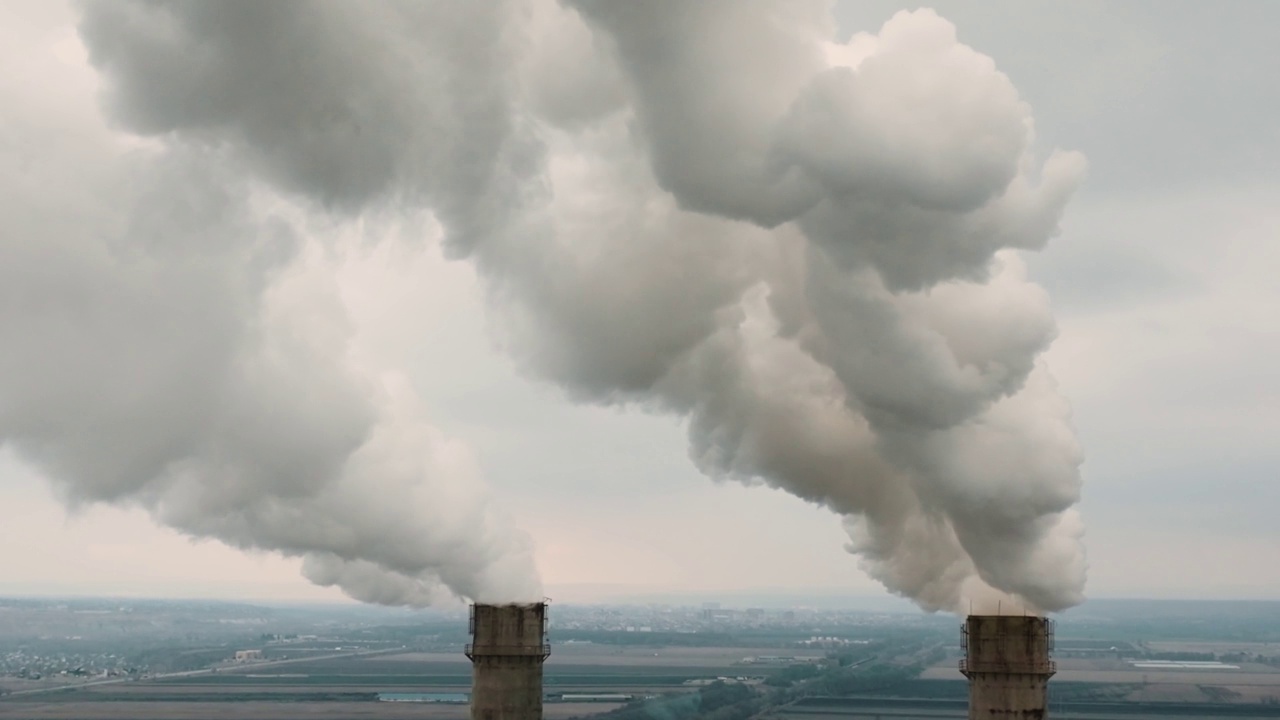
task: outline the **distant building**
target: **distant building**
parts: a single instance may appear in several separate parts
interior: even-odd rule
[[[254,649],[250,650],[240,650],[235,652],[234,658],[235,662],[248,662],[262,660],[263,658],[263,651],[259,649]]]

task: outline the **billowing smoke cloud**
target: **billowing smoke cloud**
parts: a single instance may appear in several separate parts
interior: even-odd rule
[[[1084,564],[1077,513],[1080,455],[1063,402],[1038,357],[1055,335],[1047,297],[1025,277],[1018,251],[1037,250],[1051,237],[1085,166],[1081,157],[1062,152],[1037,160],[1030,111],[992,61],[958,42],[952,26],[929,10],[898,14],[879,30],[836,45],[826,3],[794,1],[512,2],[377,4],[148,3],[88,5],[81,31],[109,84],[108,107],[126,127],[172,146],[217,153],[315,210],[351,214],[432,209],[455,255],[471,257],[487,281],[499,335],[529,373],[556,382],[581,402],[631,404],[688,418],[691,459],[711,477],[770,484],[845,515],[851,549],[886,587],[934,610],[1004,597],[1038,610],[1060,610],[1082,599]],[[346,555],[340,568],[315,553],[308,570],[323,581],[357,584],[391,559]],[[373,583],[370,598],[398,591]]]
[[[529,542],[490,502],[473,458],[431,427],[397,378],[361,363],[349,350],[350,331],[331,279],[310,270],[302,258],[324,250],[301,235],[299,210],[251,178],[240,161],[214,143],[139,140],[110,132],[92,120],[94,99],[86,93],[79,106],[54,116],[36,104],[15,103],[17,148],[42,149],[29,159],[6,148],[0,210],[10,231],[0,233],[0,440],[40,467],[70,504],[105,502],[143,507],[160,521],[193,536],[215,538],[235,547],[300,557],[307,577],[363,600],[420,606],[453,595],[492,601],[541,597]],[[165,33],[165,20],[137,6],[89,7],[90,26],[102,11],[119,12],[149,31]],[[193,98],[181,68],[172,68],[174,84],[158,90]],[[83,124],[64,134],[80,147],[63,146],[63,123]]]
[[[551,186],[574,190],[554,196],[541,248],[527,241],[480,249],[480,262],[515,301],[512,344],[539,371],[593,401],[636,400],[690,416],[691,457],[711,476],[766,482],[846,515],[852,549],[886,586],[930,608],[956,609],[1005,596],[1031,608],[1056,610],[1080,601],[1085,573],[1077,514],[1079,453],[1064,404],[1037,358],[1055,334],[1046,296],[1025,278],[1015,249],[1039,249],[1050,236],[1084,168],[1080,156],[1056,152],[1042,165],[1034,161],[1030,112],[991,61],[957,42],[952,26],[929,11],[897,15],[879,33],[832,46],[821,3],[581,3],[574,5],[596,43],[614,58],[627,96],[584,130],[548,115]],[[582,62],[588,87],[597,68]]]

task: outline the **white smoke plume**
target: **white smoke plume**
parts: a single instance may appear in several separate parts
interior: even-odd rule
[[[1039,357],[1056,332],[1047,299],[1025,276],[1018,252],[1038,250],[1051,237],[1085,166],[1080,155],[1056,152],[1038,160],[1030,111],[991,60],[957,41],[954,27],[929,10],[898,14],[877,31],[837,44],[827,2],[792,0],[495,2],[87,4],[81,32],[108,87],[107,107],[127,129],[188,153],[211,153],[316,212],[349,215],[432,210],[454,255],[474,261],[489,285],[496,329],[523,366],[583,402],[631,404],[688,418],[691,459],[710,477],[773,485],[845,515],[851,549],[884,585],[930,609],[959,610],[995,597],[1047,612],[1081,601],[1085,567],[1077,513],[1080,454],[1065,406]],[[360,587],[369,600],[400,596],[393,583],[366,581],[381,568],[398,569],[400,543],[422,541],[436,575],[499,568],[435,538],[391,535],[372,541],[376,558],[307,546],[311,538],[273,538],[273,545],[308,551],[311,577]],[[262,308],[248,303],[234,327],[259,329]],[[357,458],[353,436],[336,431],[336,457]],[[321,378],[290,377],[299,395]],[[236,526],[252,538],[270,522]],[[308,526],[309,507],[285,522]],[[200,516],[176,520],[204,532]],[[197,466],[183,488],[201,488]],[[413,435],[392,431],[387,446]],[[370,402],[352,389],[345,402]],[[256,488],[253,476],[232,486]]]
[[[0,214],[9,230],[0,234],[0,441],[43,470],[71,506],[103,501],[145,508],[157,520],[194,537],[215,538],[235,547],[302,558],[305,576],[362,600],[421,606],[452,595],[487,601],[528,600],[542,597],[528,538],[515,530],[488,498],[474,459],[430,426],[396,377],[366,365],[350,351],[351,331],[331,279],[313,272],[303,260],[326,251],[304,235],[299,210],[259,183],[225,149],[199,142],[144,141],[106,129],[88,92],[59,108],[6,100],[6,131]],[[128,13],[132,23],[153,20],[141,6],[87,9]]]
[[[1082,157],[1062,152],[1035,163],[1030,112],[991,61],[957,42],[952,26],[929,11],[898,14],[877,33],[832,46],[824,3],[580,3],[559,22],[588,28],[596,50],[614,57],[614,67],[579,61],[584,88],[606,71],[622,77],[626,95],[591,121],[567,123],[548,113],[549,176],[555,193],[536,249],[527,234],[503,247],[483,247],[478,258],[505,293],[514,345],[534,368],[592,401],[636,400],[690,416],[691,456],[709,476],[766,482],[846,515],[852,549],[887,587],[931,609],[959,609],[1003,597],[1022,607],[1055,611],[1080,601],[1085,573],[1077,514],[1079,453],[1064,404],[1037,358],[1055,334],[1046,296],[1025,278],[1015,249],[1038,249],[1050,236],[1083,170]]]

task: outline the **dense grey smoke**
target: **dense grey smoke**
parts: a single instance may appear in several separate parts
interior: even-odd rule
[[[213,142],[147,141],[107,131],[87,94],[57,114],[35,102],[7,104],[5,143],[0,208],[7,231],[0,233],[0,441],[43,470],[70,504],[106,502],[143,507],[158,520],[195,537],[212,537],[239,548],[300,557],[306,577],[367,601],[424,605],[453,594],[492,602],[542,597],[529,543],[489,501],[473,458],[430,426],[395,377],[363,364],[348,351],[351,331],[330,280],[313,278],[297,259],[318,241],[304,237],[302,211],[250,178],[241,159]],[[112,31],[106,16],[163,37],[174,27],[155,6],[90,6],[85,21],[110,48],[117,37],[134,52],[140,47]],[[191,69],[169,65],[170,82],[155,91],[198,103],[219,92],[189,76]],[[349,198],[375,174],[361,170],[324,187]],[[131,122],[143,123],[140,107],[132,105]],[[199,5],[197,12],[217,12],[221,5]],[[232,11],[223,20],[244,20]]]
[[[879,33],[832,45],[822,3],[581,3],[575,4],[598,47],[616,60],[608,71],[582,62],[585,86],[601,71],[622,76],[627,95],[584,130],[547,114],[551,185],[556,188],[542,247],[530,249],[530,240],[481,251],[481,263],[514,296],[513,345],[536,369],[591,400],[638,400],[689,415],[692,457],[711,476],[763,481],[846,514],[852,549],[885,585],[927,607],[953,609],[1006,596],[1031,608],[1056,610],[1080,601],[1084,572],[1077,515],[1079,453],[1064,404],[1037,358],[1054,336],[1045,293],[1026,281],[1014,249],[1038,249],[1050,237],[1084,167],[1081,157],[1059,152],[1036,164],[1029,111],[990,60],[956,42],[953,27],[929,11],[897,15]],[[527,79],[536,98],[540,76]],[[566,26],[583,21],[564,13]]]
[[[1077,513],[1080,455],[1064,404],[1039,357],[1056,332],[1047,299],[1025,276],[1017,253],[1044,246],[1084,170],[1082,157],[1056,152],[1038,161],[1030,111],[990,59],[957,42],[953,26],[930,11],[898,14],[878,31],[835,44],[827,3],[795,1],[463,2],[89,4],[81,31],[108,84],[108,108],[128,128],[172,146],[214,152],[318,212],[434,211],[455,254],[472,258],[487,281],[500,336],[523,366],[584,402],[634,404],[688,418],[691,459],[711,477],[770,484],[845,515],[852,550],[886,587],[934,610],[1004,597],[1039,610],[1059,610],[1082,599],[1084,564]],[[390,558],[343,555],[339,569],[313,553],[312,577],[362,587],[371,599],[396,597],[396,590],[363,580]],[[473,560],[439,543],[426,554],[466,567]]]

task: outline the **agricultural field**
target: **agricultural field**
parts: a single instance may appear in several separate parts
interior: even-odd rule
[[[1150,669],[1136,666],[1132,660],[1068,658],[1057,660],[1058,672],[1050,683],[1051,692],[1070,693],[1080,684],[1116,686],[1114,693],[1107,693],[1113,699],[1140,702],[1197,702],[1268,703],[1280,700],[1280,667],[1250,662],[1234,663],[1221,669],[1179,668]],[[920,676],[922,680],[963,681],[953,659],[926,669]]]
[[[24,619],[0,626],[0,643],[13,648],[0,662],[0,720],[273,720],[345,718],[466,718],[471,668],[461,649],[467,641],[467,616],[420,616],[356,608],[300,610],[172,603],[15,603],[9,613]],[[891,616],[826,610],[742,611],[683,608],[569,606],[558,608],[550,657],[544,666],[545,716],[554,720],[597,716],[595,720],[699,720],[703,699],[716,696],[727,705],[707,711],[719,718],[753,717],[767,711],[792,720],[843,717],[963,717],[968,687],[956,668],[961,639],[956,618],[908,614]],[[1280,604],[1213,605],[1117,601],[1092,603],[1058,622],[1056,657],[1059,671],[1049,687],[1054,718],[1072,718],[1072,707],[1091,717],[1162,715],[1221,717],[1280,717]],[[632,703],[563,702],[563,694],[631,696]],[[438,703],[396,702],[395,693],[439,694]],[[743,684],[712,684],[716,678],[744,678]],[[157,624],[138,624],[137,617],[154,617]]]
[[[962,720],[969,717],[965,700],[935,700],[870,697],[866,698],[844,698],[798,703],[783,708],[774,716],[782,720],[943,720]],[[1280,717],[1280,708],[1272,706],[1222,705],[1189,703],[1167,704],[1133,702],[1088,703],[1051,703],[1047,714],[1055,720],[1167,720],[1172,717],[1181,720],[1273,720]]]
[[[145,687],[162,687],[166,693],[179,688],[235,687],[239,689],[324,687],[334,691],[349,691],[464,688],[470,684],[471,665],[461,654],[416,652],[306,661],[259,669],[253,667],[215,673],[168,678],[145,683]],[[669,648],[647,649],[586,645],[557,646],[543,668],[547,692],[576,688],[597,690],[621,686],[629,688],[682,686],[686,681],[724,676],[768,676],[786,666],[781,664],[742,664],[744,658],[758,656],[752,650],[739,648]]]
[[[1169,653],[1207,654],[1221,656],[1237,655],[1275,657],[1280,657],[1280,643],[1272,642],[1224,641],[1217,642],[1202,641],[1149,641],[1142,644],[1144,648],[1153,652]]]
[[[464,720],[470,716],[467,705],[378,702],[311,702],[232,701],[220,702],[186,702],[180,701],[91,703],[81,702],[51,702],[12,704],[0,703],[0,718],[7,720],[347,720],[394,720],[402,718],[429,718],[433,720]],[[589,703],[567,703],[563,704],[546,704],[543,715],[550,720],[560,720],[607,711],[617,705]]]
[[[108,683],[59,692],[10,697],[0,703],[0,718],[30,718],[34,720],[112,720],[130,718],[172,718],[176,720],[254,720],[261,718],[391,718],[410,717],[461,718],[467,715],[467,705],[379,701],[379,693],[469,691],[471,666],[465,657],[457,653],[396,652],[239,667],[211,672],[145,680]],[[783,669],[786,664],[742,664],[745,658],[779,655],[776,649],[696,647],[641,648],[572,643],[556,647],[543,669],[547,693],[590,693],[613,692],[640,695],[693,690],[688,682],[726,676],[766,677]],[[618,704],[547,702],[544,714],[550,718],[576,717],[607,711]],[[821,657],[810,653],[796,655],[797,659]]]

